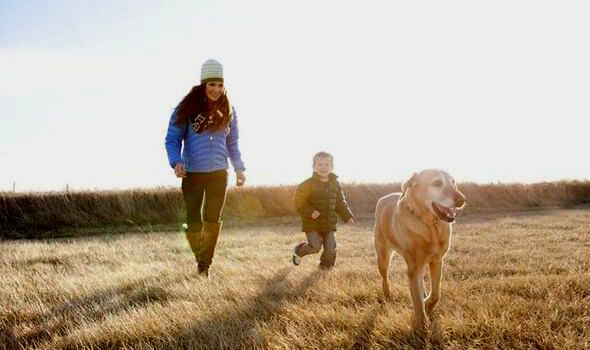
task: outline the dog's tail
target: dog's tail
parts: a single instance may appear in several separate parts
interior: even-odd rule
[[[381,232],[380,215],[384,201],[384,196],[377,201],[374,216],[375,216],[375,220],[373,228],[373,230],[375,234],[376,235]]]
[[[381,228],[381,223],[383,215],[385,210],[394,210],[402,194],[398,192],[394,192],[382,197],[377,201],[375,211],[375,219],[374,230],[376,234],[381,232],[382,226]]]

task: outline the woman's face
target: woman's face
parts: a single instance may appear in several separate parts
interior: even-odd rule
[[[224,86],[223,82],[215,81],[211,81],[213,82],[207,82],[206,85],[206,94],[209,100],[213,101],[217,101],[223,94],[224,90]]]

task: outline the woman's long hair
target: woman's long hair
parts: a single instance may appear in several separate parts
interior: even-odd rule
[[[176,119],[175,124],[179,126],[185,125],[190,122],[192,123],[195,118],[200,114],[204,116],[208,116],[219,110],[223,115],[221,122],[217,123],[207,130],[214,131],[223,129],[229,125],[231,121],[231,110],[229,100],[225,91],[219,99],[213,103],[208,103],[208,99],[205,92],[205,88],[206,84],[202,84],[193,87],[190,91],[179,103],[176,108]]]

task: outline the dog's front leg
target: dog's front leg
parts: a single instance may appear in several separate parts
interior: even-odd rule
[[[426,301],[426,309],[430,314],[434,307],[440,299],[441,293],[440,288],[442,277],[442,267],[443,265],[442,258],[434,258],[429,264],[430,275],[431,279],[431,292],[429,296]]]
[[[425,329],[428,320],[425,311],[423,284],[424,265],[412,264],[408,264],[408,274],[411,294],[415,316],[417,325],[419,329]]]

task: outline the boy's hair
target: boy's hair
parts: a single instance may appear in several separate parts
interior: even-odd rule
[[[320,152],[316,153],[313,158],[313,165],[315,165],[316,161],[321,158],[329,158],[333,166],[333,157],[330,153],[323,151]]]

